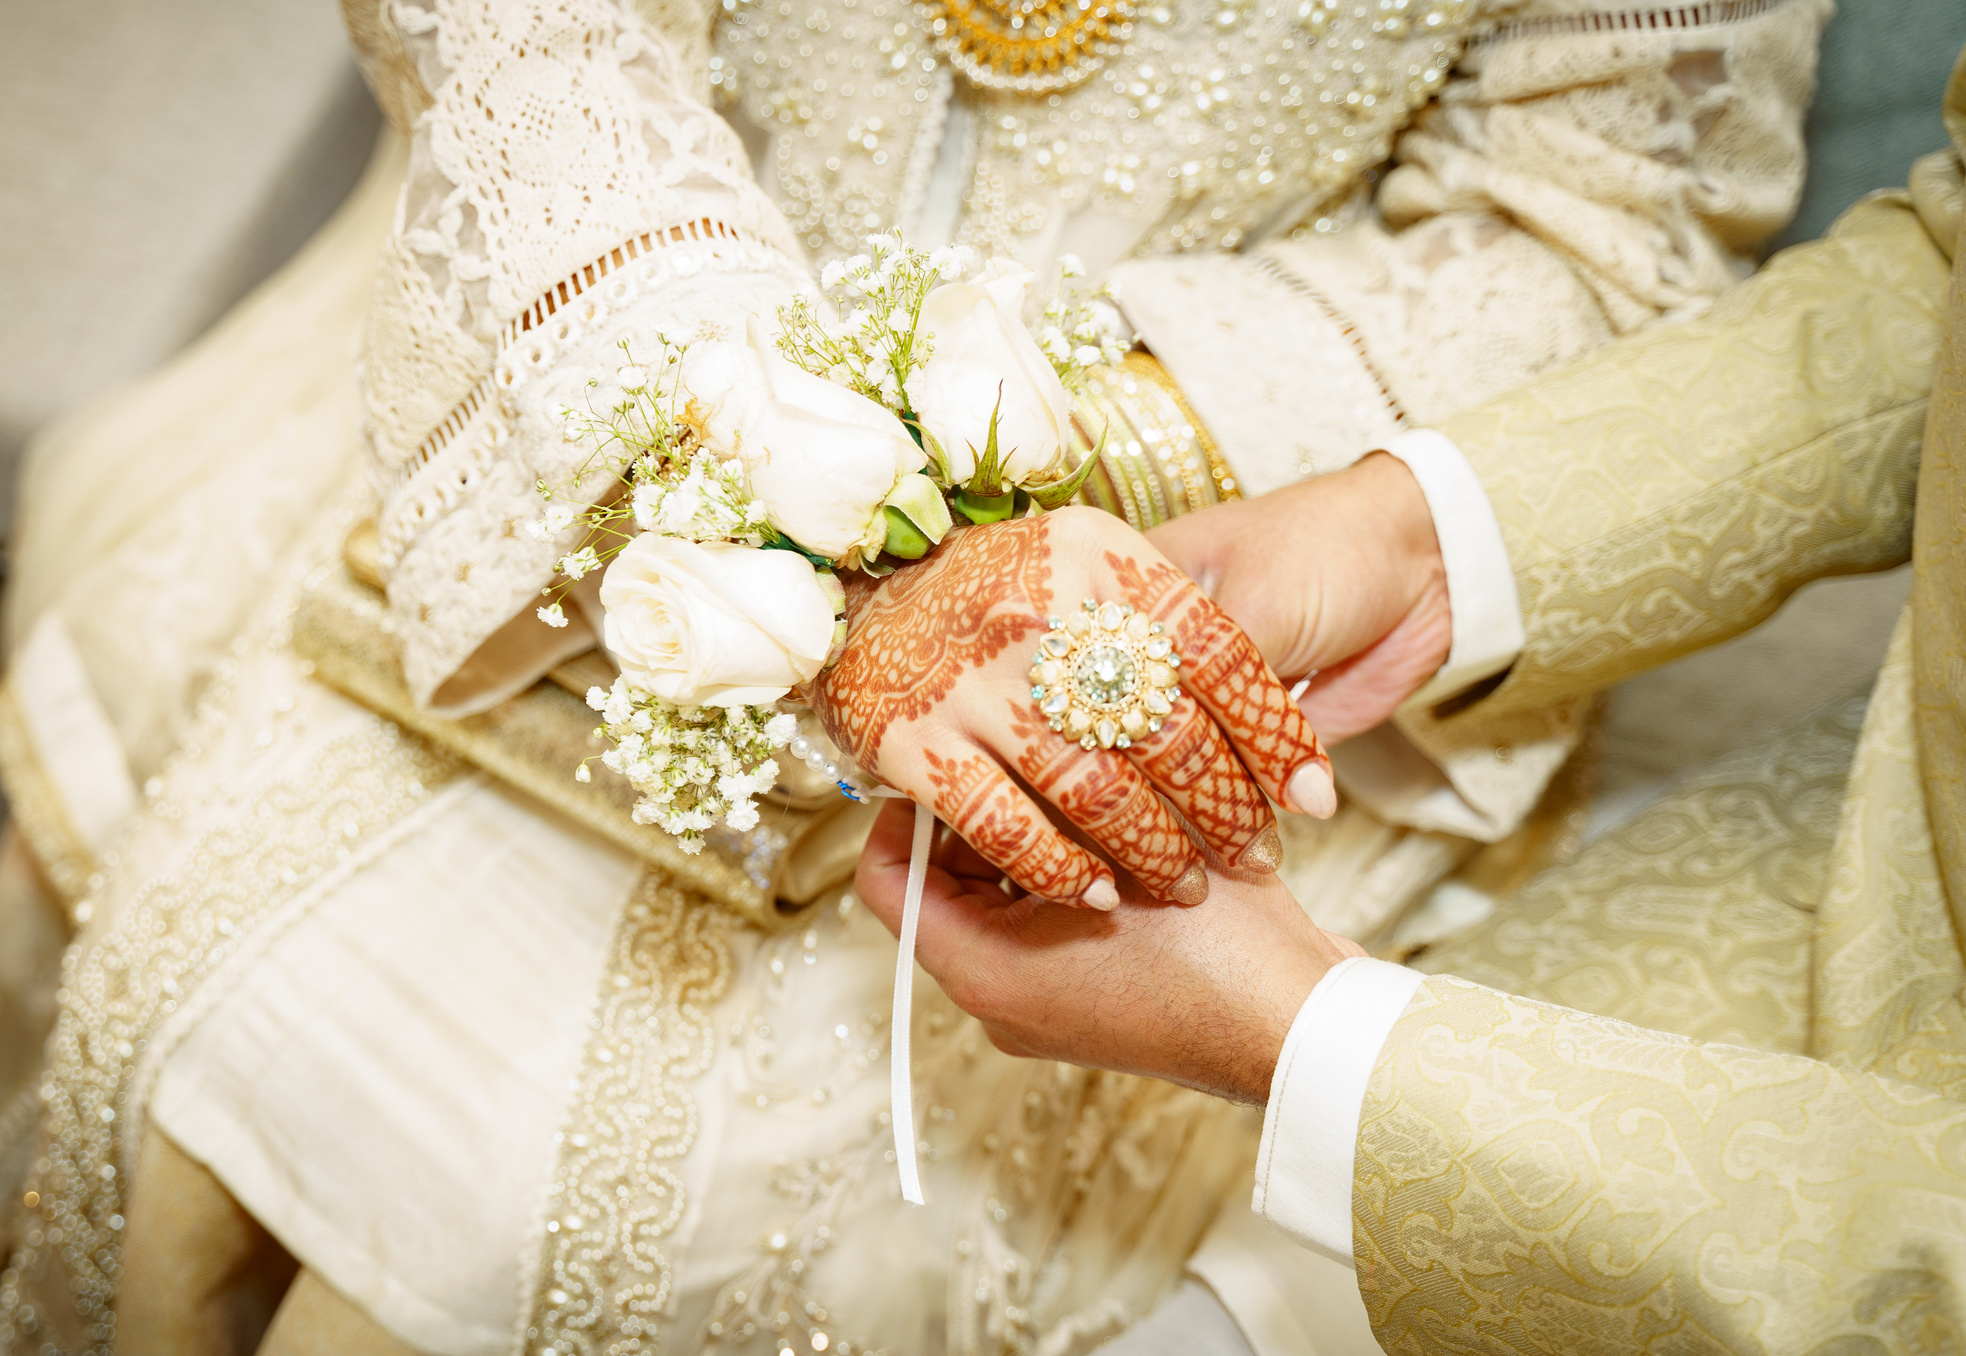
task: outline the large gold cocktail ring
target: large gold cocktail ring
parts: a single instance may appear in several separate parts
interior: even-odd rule
[[[1080,613],[1049,619],[1049,629],[1041,639],[1031,667],[1032,697],[1052,728],[1078,741],[1084,749],[1125,747],[1159,729],[1181,695],[1176,674],[1180,661],[1160,624],[1137,612],[1133,605],[1085,599]]]

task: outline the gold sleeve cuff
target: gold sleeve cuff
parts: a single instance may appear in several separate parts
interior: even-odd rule
[[[1081,459],[1098,452],[1098,463],[1081,492],[1080,501],[1120,516],[1142,531],[1182,514],[1241,497],[1234,477],[1202,423],[1162,365],[1145,349],[1135,349],[1118,365],[1089,368],[1082,388],[1073,398],[1074,445]]]

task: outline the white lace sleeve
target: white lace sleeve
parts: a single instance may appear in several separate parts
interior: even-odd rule
[[[610,405],[622,339],[652,354],[662,336],[685,342],[721,336],[805,286],[806,269],[778,211],[755,184],[737,135],[692,96],[704,75],[685,70],[670,39],[619,0],[398,0],[380,7],[381,20],[431,100],[415,119],[410,174],[377,281],[363,359],[365,406],[383,502],[380,529],[392,614],[415,697],[448,713],[481,709],[529,683],[576,644],[532,619],[536,597],[568,542],[537,541],[523,529],[542,510],[536,484],[565,485],[592,448],[565,440],[554,408]]]

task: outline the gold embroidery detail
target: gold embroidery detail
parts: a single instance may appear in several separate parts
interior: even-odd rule
[[[192,841],[174,869],[153,876],[125,906],[112,929],[92,946],[72,948],[64,961],[60,1006],[42,1090],[44,1154],[27,1183],[38,1204],[28,1209],[20,1245],[0,1279],[0,1349],[42,1349],[53,1316],[39,1311],[66,1281],[90,1356],[108,1356],[115,1341],[114,1301],[123,1239],[125,1183],[140,1137],[142,1101],[137,1069],[162,1024],[243,945],[257,926],[337,867],[345,867],[458,774],[457,764],[377,718],[358,731],[328,743],[298,774],[273,781]]]
[[[660,1350],[660,1324],[672,1287],[671,1266],[661,1244],[687,1209],[685,1185],[675,1169],[696,1142],[699,1114],[688,1084],[711,1067],[716,1044],[710,1010],[728,988],[732,971],[730,940],[740,921],[709,901],[684,894],[657,872],[645,872],[619,924],[611,946],[566,1128],[561,1134],[522,1349],[529,1353],[626,1356]]]
[[[1109,57],[1121,51],[1132,32],[1135,0],[965,0],[921,0],[917,7],[938,51],[969,80],[988,89],[1044,94],[1075,86],[1100,69]]]

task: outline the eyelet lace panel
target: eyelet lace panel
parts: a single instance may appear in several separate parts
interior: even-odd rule
[[[506,396],[524,387],[531,373],[548,368],[587,331],[675,276],[687,276],[700,270],[771,272],[783,259],[727,223],[708,217],[641,233],[551,286],[502,328],[493,366],[379,487],[384,501],[379,561],[386,572],[394,568],[422,525],[446,513],[483,473],[509,430],[502,421],[479,418]],[[463,437],[467,428],[480,433],[474,440]]]

